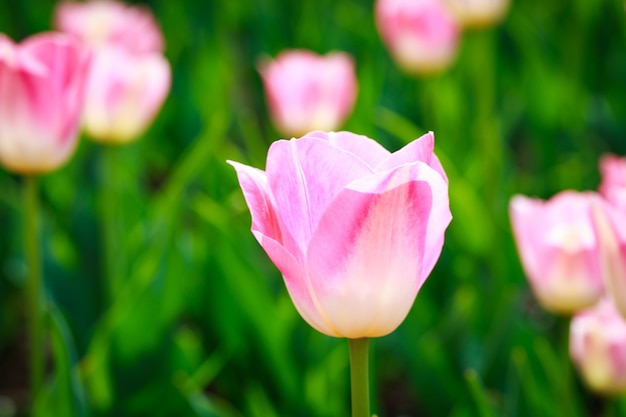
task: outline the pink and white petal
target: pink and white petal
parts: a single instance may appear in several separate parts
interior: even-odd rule
[[[260,234],[281,243],[283,240],[279,222],[269,194],[266,174],[261,170],[233,161],[226,161],[236,170],[241,188],[250,211],[252,219],[252,230],[255,235]]]
[[[397,151],[391,154],[385,159],[380,162],[375,168],[377,172],[383,172],[397,167],[401,165],[420,161],[430,165],[434,149],[434,134],[430,132],[413,141]]]
[[[268,152],[266,172],[269,188],[274,199],[275,209],[279,214],[284,230],[293,236],[303,254],[321,216],[328,205],[347,184],[354,180],[372,174],[372,169],[352,154],[342,150],[329,142],[315,138],[306,137],[301,139],[288,141],[282,140],[273,143]]]
[[[424,164],[411,167],[402,167],[399,171],[412,171],[412,180],[399,182],[391,178],[379,178],[379,183],[363,182],[357,189],[347,188],[338,196],[325,213],[311,242],[307,256],[307,261],[312,286],[322,310],[337,333],[344,337],[375,337],[390,333],[401,323],[410,309],[417,293],[426,277],[422,272],[425,268],[424,259],[431,218],[433,206],[434,187],[430,181],[433,176],[443,183],[438,174]],[[405,176],[405,172],[389,173],[386,177]]]
[[[296,308],[302,317],[313,327],[317,330],[328,335],[335,336],[335,334],[319,311],[316,300],[311,297],[309,282],[306,276],[307,272],[295,258],[278,242],[264,235],[258,231],[253,231],[253,233],[263,248],[277,268],[283,276],[287,289]]]
[[[376,141],[363,135],[359,135],[349,132],[321,132],[317,131],[307,134],[306,136],[316,137],[327,141],[348,152],[352,153],[373,168],[392,154]]]

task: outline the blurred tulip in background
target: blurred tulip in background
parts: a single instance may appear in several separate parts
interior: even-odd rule
[[[110,143],[125,143],[138,138],[143,131],[148,127],[160,109],[169,91],[171,80],[171,71],[167,61],[160,53],[132,54],[120,48],[108,48],[98,51],[94,59],[87,86],[88,97],[85,104],[84,121],[85,129],[93,140]]]
[[[510,0],[443,0],[445,4],[461,25],[463,28],[479,28],[489,26],[500,22],[506,14],[510,5]]]
[[[451,219],[448,202],[447,178],[437,157],[433,153],[434,137],[431,132],[392,154],[372,139],[348,132],[330,133],[314,132],[302,138],[275,142],[268,151],[266,171],[233,162],[247,203],[252,215],[252,232],[283,275],[292,300],[305,320],[318,331],[334,337],[358,338],[382,336],[391,332],[404,320],[420,288],[433,268],[442,250],[445,231]]]
[[[426,75],[439,72],[447,68],[456,57],[459,42],[460,28],[450,13],[444,6],[440,0],[377,0],[375,8],[376,23],[381,37],[392,55],[402,69],[411,74]]]
[[[605,394],[623,394],[626,390],[626,323],[613,304],[608,300],[603,300],[595,306],[576,314],[572,319],[570,329],[570,353],[574,362],[586,383],[594,391]]]
[[[590,192],[563,191],[547,201],[525,197],[520,195],[514,196],[510,203],[510,214],[513,231],[522,263],[534,294],[546,309],[553,312],[569,314],[594,304],[603,294],[603,283],[598,242],[594,233],[590,212],[592,204],[600,198],[597,194]]]
[[[322,56],[306,50],[288,50],[279,54],[275,60],[265,60],[261,62],[259,70],[263,80],[268,105],[272,119],[277,129],[283,134],[294,137],[303,135],[314,130],[332,131],[339,128],[353,109],[357,93],[357,83],[353,60],[348,54],[335,52]]]
[[[133,6],[111,0],[93,0],[83,3],[68,1],[60,3],[57,7],[55,15],[55,26],[61,31],[75,35],[93,48],[97,49],[101,47],[118,46],[135,53],[162,52],[164,48],[163,36],[159,27],[149,10],[140,6]]]
[[[89,52],[72,38],[63,34],[45,33],[30,37],[18,45],[4,35],[0,35],[0,160],[5,167],[14,172],[24,174],[34,174],[47,172],[57,168],[67,161],[76,146],[89,60]]]
[[[170,89],[171,73],[169,64],[162,54],[164,43],[161,31],[149,10],[138,6],[130,6],[114,1],[97,0],[84,3],[65,2],[58,5],[54,22],[60,30],[77,36],[92,48],[95,55],[92,63],[87,86],[84,119],[84,126],[91,139],[99,142],[121,144],[137,139],[150,124],[160,109]]]

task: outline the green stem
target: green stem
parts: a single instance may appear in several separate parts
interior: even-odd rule
[[[119,285],[116,268],[117,265],[116,260],[117,255],[116,250],[117,243],[116,226],[117,215],[116,210],[117,198],[115,190],[115,180],[114,176],[116,163],[116,157],[115,153],[116,149],[112,146],[103,146],[100,150],[100,179],[99,190],[100,220],[102,243],[102,248],[104,259],[103,265],[102,286],[104,298],[104,305],[107,309],[112,303]]]
[[[351,376],[352,413],[352,417],[371,417],[369,405],[369,386],[368,363],[368,350],[369,338],[361,338],[359,339],[349,339]]]
[[[29,329],[30,347],[30,364],[31,394],[33,399],[42,387],[44,372],[44,335],[42,315],[42,275],[39,236],[40,232],[39,215],[38,184],[36,176],[25,176],[24,181],[24,236],[25,252],[28,275],[27,288],[30,313]]]

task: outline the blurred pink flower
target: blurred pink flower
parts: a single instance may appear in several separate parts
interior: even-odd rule
[[[307,50],[290,50],[282,52],[274,61],[268,60],[262,62],[259,70],[264,83],[270,113],[276,127],[284,134],[292,136],[299,136],[314,130],[334,130],[340,127],[353,108],[357,92],[357,82],[353,62],[350,56],[344,53],[336,52],[321,56]]]
[[[0,33],[0,160],[5,167],[14,172],[25,174],[44,173],[58,168],[69,158],[75,148],[78,137],[77,133],[83,102],[85,84],[89,60],[89,52],[74,39],[66,35],[53,33],[43,33],[29,38],[18,45]]]
[[[171,71],[167,61],[160,53],[131,54],[119,48],[104,48],[96,54],[89,76],[83,123],[91,138],[96,141],[110,143],[126,143],[138,138],[153,120],[160,109],[169,91],[171,79]]]
[[[603,285],[599,248],[589,213],[593,202],[601,199],[596,193],[588,192],[563,191],[548,201],[533,199],[520,195],[513,197],[510,203],[510,214],[513,231],[523,266],[535,295],[543,306],[548,310],[559,313],[571,313],[594,304],[603,294]]]
[[[600,161],[600,171],[602,179],[599,189],[600,194],[610,203],[626,212],[626,158],[608,154],[602,157]]]
[[[433,152],[434,137],[431,132],[394,153],[390,153],[372,139],[347,132],[331,133],[313,132],[300,139],[281,140],[272,144],[268,152],[266,172],[232,161],[252,216],[252,233],[284,276],[287,288],[296,307],[305,320],[317,330],[330,336],[354,338],[383,336],[391,332],[404,320],[420,288],[433,268],[442,250],[445,230],[451,219],[449,208],[447,179],[439,161]]]
[[[497,23],[501,21],[509,9],[510,0],[442,0],[453,15],[463,27],[470,28],[479,28],[489,26]]]
[[[97,142],[123,144],[139,138],[156,116],[168,94],[171,82],[171,72],[168,62],[162,54],[164,45],[162,33],[149,10],[111,0],[94,0],[84,3],[65,2],[58,5],[55,24],[63,31],[77,36],[93,48],[94,56],[88,80],[83,124],[90,138]]]
[[[596,306],[576,314],[572,319],[570,327],[570,354],[575,364],[589,388],[597,392],[605,394],[623,394],[626,390],[626,323],[615,307],[608,299],[600,301]]]
[[[149,10],[139,6],[131,6],[114,0],[93,0],[82,3],[67,1],[60,3],[57,7],[55,15],[55,26],[63,32],[73,34],[95,49],[105,46],[114,45],[135,53],[162,52],[164,48],[163,36],[153,16]]]
[[[440,0],[377,0],[375,8],[376,23],[381,37],[400,67],[409,73],[416,74],[429,74],[439,72],[448,67],[457,54],[460,32],[459,26]]]

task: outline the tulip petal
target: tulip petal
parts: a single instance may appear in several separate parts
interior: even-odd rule
[[[392,154],[376,141],[365,136],[356,134],[349,132],[328,132],[314,131],[306,135],[310,137],[316,137],[327,141],[348,152],[352,153],[373,168]]]
[[[261,170],[233,161],[226,161],[236,170],[241,188],[250,211],[252,219],[252,230],[255,235],[260,234],[281,243],[283,240],[277,215],[272,205],[268,187],[266,174]]]
[[[301,253],[304,252],[321,216],[328,205],[347,184],[354,180],[372,174],[372,169],[354,155],[338,148],[326,141],[315,138],[304,137],[298,140],[287,141],[283,140],[275,142],[269,149],[266,170],[269,186],[275,202],[276,211],[280,213],[282,224],[295,240]],[[295,249],[288,248],[293,254]]]
[[[357,181],[344,190],[333,202],[323,216],[311,241],[307,258],[307,267],[312,285],[323,312],[328,318],[338,336],[349,337],[372,337],[384,335],[394,330],[406,316],[419,289],[425,280],[441,250],[442,236],[451,218],[448,207],[447,186],[439,174],[423,163],[401,166],[396,170]]]
[[[296,308],[305,321],[317,330],[328,335],[335,335],[327,320],[322,314],[317,300],[313,298],[309,282],[306,276],[306,272],[299,263],[284,247],[274,240],[258,232],[252,232],[277,268],[282,274],[289,294]]]
[[[418,161],[422,161],[429,165],[433,154],[434,146],[434,134],[430,132],[411,142],[399,150],[391,154],[384,160],[379,163],[376,167],[376,171],[380,172],[395,168],[397,166]]]

